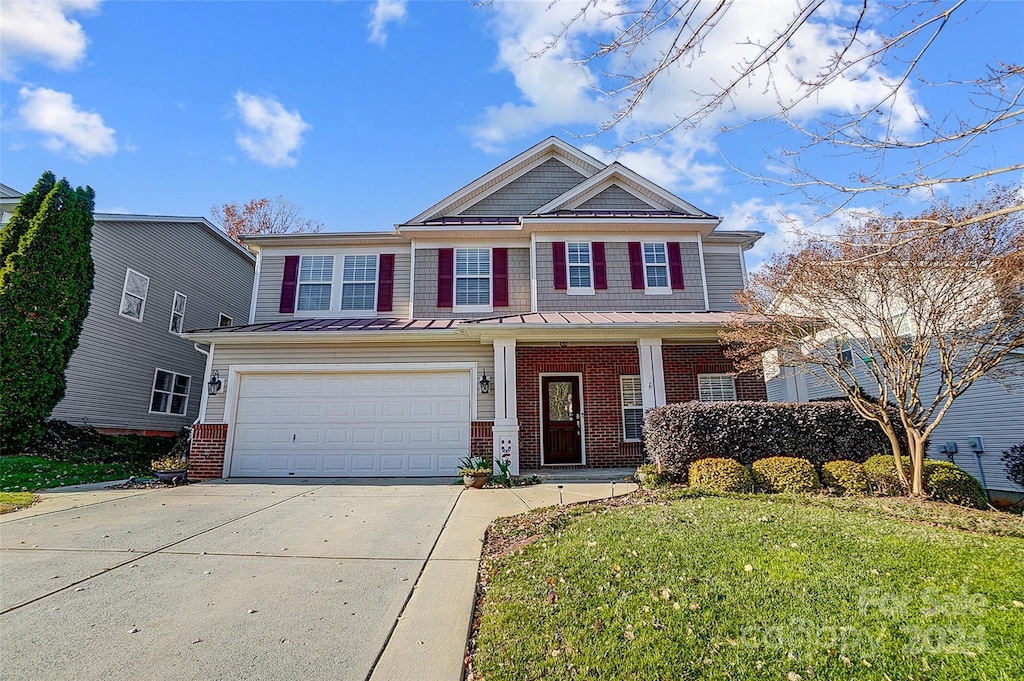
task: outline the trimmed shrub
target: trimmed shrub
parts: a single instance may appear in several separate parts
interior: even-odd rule
[[[890,451],[889,441],[877,424],[864,419],[846,402],[796,403],[741,402],[689,402],[658,407],[647,413],[644,426],[644,445],[647,458],[658,461],[675,475],[684,475],[690,464],[697,459],[711,457],[732,458],[746,465],[771,456],[799,456],[818,466],[832,460],[864,461],[873,453]]]
[[[865,474],[863,465],[852,461],[844,460],[826,462],[822,467],[821,476],[822,485],[833,489],[840,493],[850,495],[863,495],[869,492],[868,478]]]
[[[1009,450],[1003,451],[1002,461],[1004,462],[1007,475],[1012,481],[1021,486],[1024,486],[1024,442],[1010,447]]]
[[[925,488],[931,496],[935,500],[972,508],[984,509],[988,507],[988,500],[978,480],[951,462],[927,459],[923,463],[923,480]]]
[[[644,487],[650,488],[668,485],[671,481],[667,473],[663,471],[659,472],[658,467],[653,464],[645,464],[638,467],[634,475],[636,482]]]
[[[60,420],[46,420],[43,434],[26,448],[26,454],[59,461],[109,463],[146,462],[171,452],[188,451],[188,429],[182,429],[176,437],[132,435],[108,435],[100,433],[89,427],[79,427]]]
[[[817,473],[814,467],[808,460],[795,457],[771,457],[755,461],[752,465],[752,471],[754,484],[757,491],[770,493],[787,492],[810,492],[819,488],[819,481]]]
[[[877,454],[867,459],[863,465],[863,470],[869,484],[872,493],[877,496],[901,496],[906,494],[906,488],[899,479],[896,471],[894,457],[890,454]],[[903,457],[903,468],[909,479],[910,471],[910,462],[909,457]]]
[[[715,492],[751,492],[753,484],[750,471],[736,460],[725,458],[704,458],[693,462],[690,466],[689,471],[690,486],[699,490]]]

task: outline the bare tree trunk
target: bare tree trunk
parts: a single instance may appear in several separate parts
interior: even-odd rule
[[[925,440],[920,434],[915,431],[908,431],[907,433],[910,446],[912,483],[910,486],[910,495],[914,497],[921,497],[925,496],[923,485],[923,465],[925,444]]]
[[[901,446],[891,423],[887,422],[879,422],[890,443],[892,453],[894,457],[895,468],[898,477],[905,490],[909,489],[911,485],[903,468],[901,456]]]

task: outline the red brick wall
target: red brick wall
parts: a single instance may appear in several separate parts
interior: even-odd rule
[[[472,421],[471,426],[470,441],[471,455],[476,456],[481,456],[490,459],[493,454],[492,422],[488,421]]]
[[[666,387],[666,399],[668,403],[677,403],[698,399],[697,375],[707,373],[732,373],[734,369],[731,361],[724,356],[722,347],[716,344],[705,345],[662,345],[662,353]],[[737,399],[763,401],[767,399],[765,384],[762,376],[749,373],[739,374],[735,379]]]
[[[190,480],[197,481],[214,479],[222,477],[228,424],[198,424],[193,426],[188,475]]]

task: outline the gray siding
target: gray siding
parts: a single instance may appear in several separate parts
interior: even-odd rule
[[[555,291],[551,243],[540,242],[536,245],[537,269],[538,306],[540,311],[703,311],[705,307],[698,246],[691,242],[681,242],[681,250],[685,289],[668,295],[647,295],[641,290],[632,290],[627,242],[605,242],[605,252],[608,288],[593,295],[569,295],[566,291]]]
[[[577,209],[586,210],[653,210],[654,206],[638,198],[617,185],[612,185],[580,205]]]
[[[453,312],[452,308],[437,308],[437,286],[438,262],[437,249],[417,249],[415,259],[416,265],[414,303],[414,318],[477,318],[529,312],[531,304],[530,293],[530,273],[529,248],[508,248],[509,277],[509,307],[494,307],[493,312],[477,313]]]
[[[529,214],[558,196],[564,193],[584,180],[585,176],[556,159],[552,158],[544,162],[532,170],[482,199],[459,213],[470,216],[519,216]]]
[[[715,252],[705,248],[705,270],[708,281],[708,293],[710,309],[714,311],[738,310],[742,308],[734,299],[735,292],[743,288],[743,268],[739,248],[726,252]]]
[[[205,356],[194,349],[193,343],[168,332],[174,291],[187,295],[183,330],[217,326],[221,313],[230,316],[236,324],[247,321],[254,266],[250,259],[196,223],[100,222],[95,224],[91,248],[95,266],[95,280],[89,310],[77,348],[66,371],[68,387],[65,397],[53,411],[51,418],[103,428],[142,430],[174,431],[196,420],[205,383]],[[187,413],[183,416],[149,414],[155,368],[191,376]],[[126,267],[151,278],[142,322],[118,316]]]
[[[280,313],[280,298],[286,252],[266,251],[262,257],[254,323],[264,323],[294,319],[296,315]],[[408,314],[410,279],[410,266],[411,258],[409,253],[397,253],[395,258],[393,310],[383,316],[405,318]],[[335,318],[344,316],[339,310],[319,315],[328,318]],[[336,256],[335,268],[340,267],[339,252],[325,249],[324,254],[332,254]],[[372,250],[363,249],[360,253],[371,253]]]
[[[343,364],[348,365],[394,363],[474,362],[493,377],[494,355],[493,346],[471,341],[436,341],[419,343],[325,344],[306,345],[294,344],[255,344],[247,346],[216,346],[214,352],[214,367],[227,380],[231,365],[295,365],[297,369],[309,364]],[[225,403],[230,390],[224,389],[218,395],[209,397],[205,423],[224,423]],[[484,395],[477,393],[477,418],[491,421],[494,417],[494,393]]]

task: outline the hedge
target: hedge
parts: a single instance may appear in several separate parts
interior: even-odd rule
[[[755,490],[767,493],[792,492],[797,493],[816,491],[819,487],[819,480],[817,472],[812,464],[806,459],[794,457],[771,457],[755,461],[752,466],[752,474]]]
[[[690,486],[698,490],[714,492],[728,492],[743,493],[751,491],[753,483],[750,471],[740,463],[732,459],[724,458],[706,458],[693,462],[689,469]]]
[[[875,453],[890,453],[890,443],[878,425],[862,418],[849,403],[840,402],[802,403],[737,402],[687,402],[655,408],[647,413],[644,424],[644,445],[648,460],[659,461],[675,475],[684,475],[690,463],[701,458],[733,458],[748,466],[757,460],[777,456],[795,456],[806,459],[819,467],[826,462],[836,460],[862,462]]]

